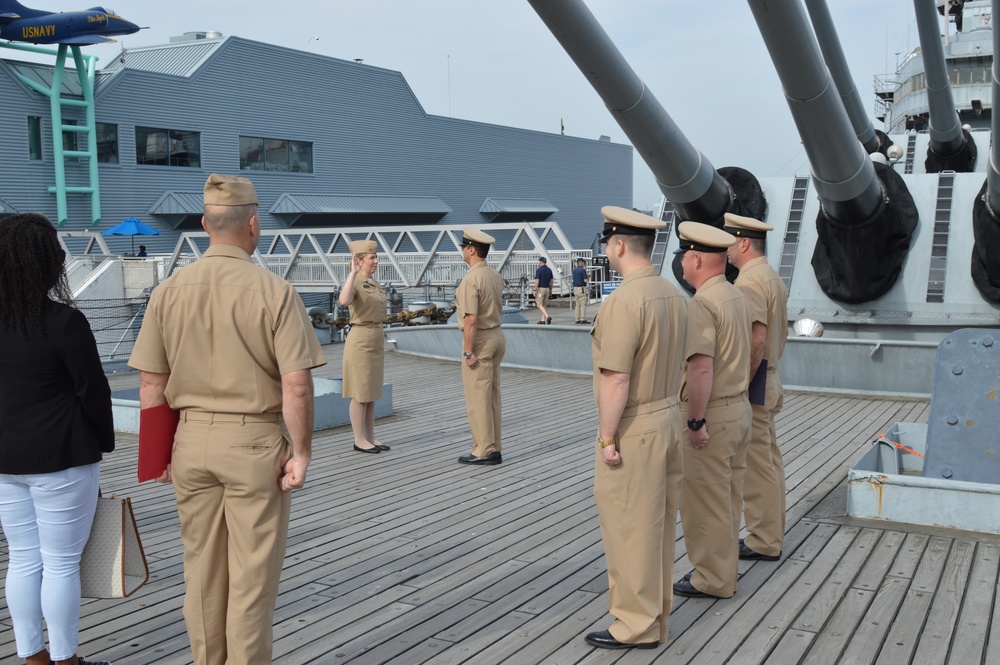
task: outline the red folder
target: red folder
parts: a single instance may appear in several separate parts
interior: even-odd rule
[[[179,412],[170,408],[168,403],[140,410],[140,418],[138,452],[138,481],[142,482],[159,478],[170,463],[175,434],[179,420]]]

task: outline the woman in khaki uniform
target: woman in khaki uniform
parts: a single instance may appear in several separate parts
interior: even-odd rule
[[[339,303],[350,308],[350,329],[343,356],[343,397],[352,399],[349,410],[354,437],[354,450],[366,453],[378,453],[390,449],[376,440],[374,430],[375,402],[383,395],[384,363],[384,335],[382,326],[386,315],[387,303],[386,294],[373,277],[378,265],[377,242],[368,240],[349,242],[349,248],[353,256],[350,273],[342,288]]]

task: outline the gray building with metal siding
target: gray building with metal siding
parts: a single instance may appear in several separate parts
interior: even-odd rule
[[[632,205],[632,148],[627,145],[519,129],[426,114],[401,73],[231,36],[130,49],[98,73],[95,94],[96,122],[117,125],[117,164],[100,164],[102,230],[134,215],[165,234],[143,241],[153,252],[172,250],[180,230],[195,227],[198,211],[191,203],[211,171],[251,177],[260,193],[262,225],[266,228],[435,223],[486,225],[491,221],[547,220],[559,223],[574,247],[589,248],[598,227],[601,205]],[[55,219],[55,197],[46,190],[54,182],[49,101],[17,80],[14,69],[45,79],[46,66],[19,64],[10,54],[0,64],[0,92],[6,109],[0,120],[0,207],[40,211]],[[259,137],[311,144],[312,172],[241,170],[241,137]],[[165,145],[173,146],[184,132],[198,133],[200,154],[183,157],[198,167],[137,164],[136,127],[170,129]],[[88,197],[71,194],[65,231],[91,229]],[[42,117],[42,160],[29,158],[28,116]],[[67,184],[85,181],[85,164],[67,163]],[[83,120],[80,111],[67,108],[63,116]],[[113,246],[114,251],[127,251],[127,239]]]

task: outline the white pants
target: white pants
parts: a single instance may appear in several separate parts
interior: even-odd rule
[[[96,506],[100,474],[100,463],[44,474],[0,474],[0,521],[8,543],[9,557],[5,591],[14,631],[18,656],[24,659],[45,649],[42,621],[44,617],[48,630],[51,660],[67,660],[77,653],[80,609],[80,558],[89,537]]]

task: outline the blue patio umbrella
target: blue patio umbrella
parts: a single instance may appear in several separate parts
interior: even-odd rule
[[[127,235],[132,237],[132,254],[135,254],[134,241],[134,236],[139,235],[162,235],[159,231],[145,224],[136,218],[131,217],[118,224],[102,232],[103,235],[116,235],[123,236]]]

